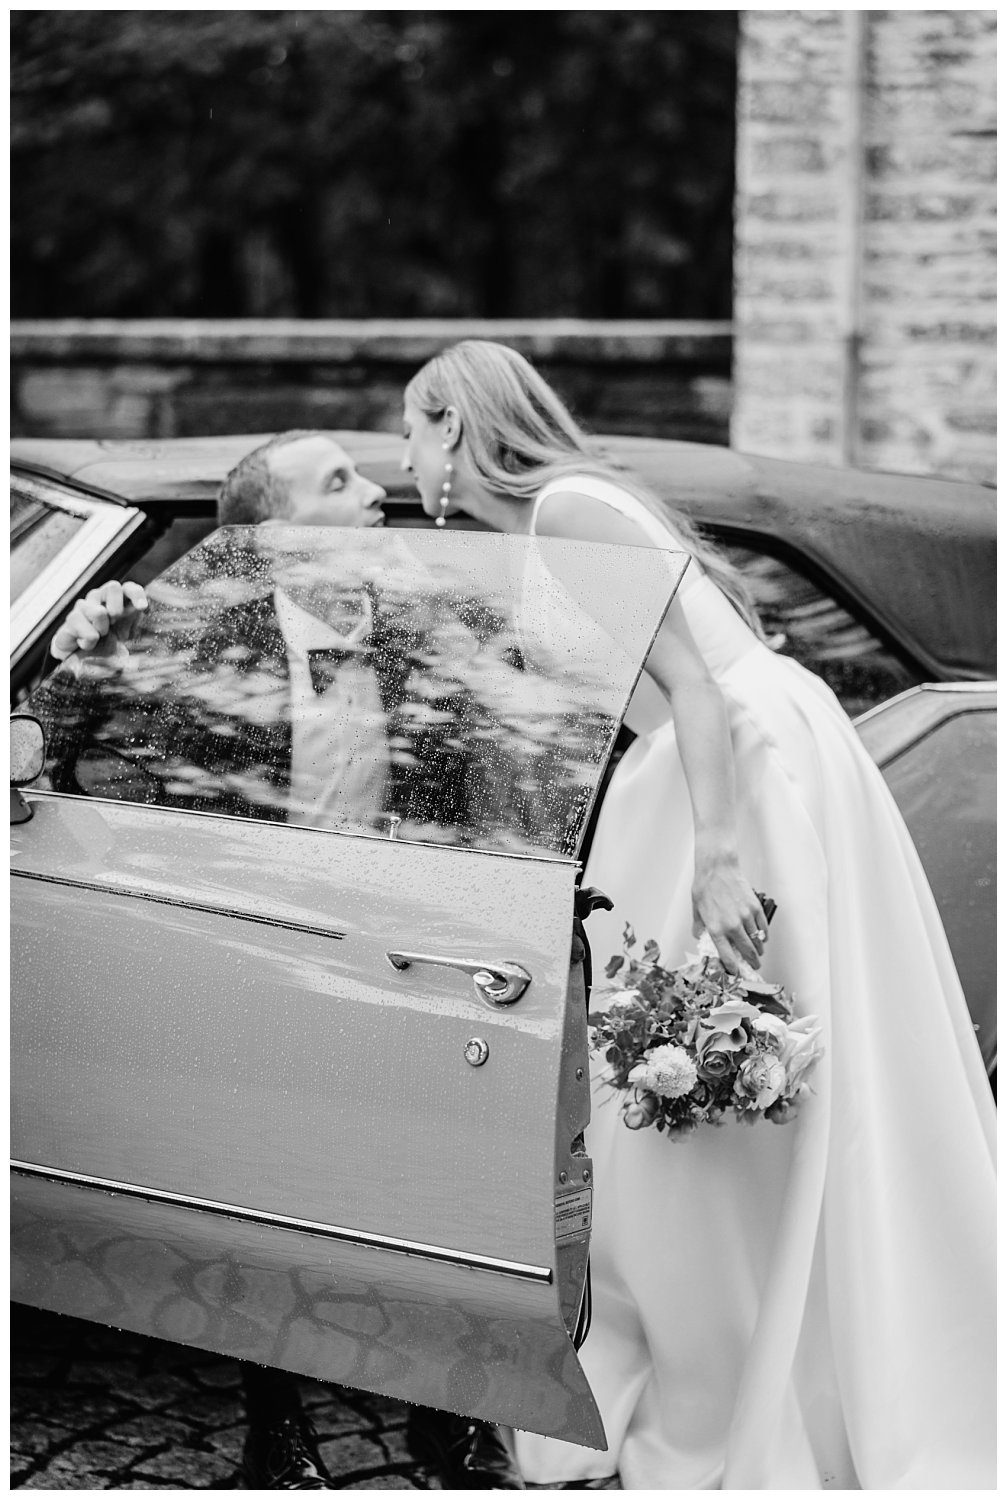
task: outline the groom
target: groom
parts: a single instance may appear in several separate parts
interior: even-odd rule
[[[218,533],[187,560],[173,587],[174,606],[152,612],[135,661],[125,645],[147,602],[141,590],[111,584],[78,602],[51,643],[57,660],[82,647],[90,664],[52,678],[34,702],[48,721],[53,788],[74,795],[98,784],[128,799],[197,811],[367,832],[436,828],[471,839],[490,821],[518,814],[505,802],[520,778],[501,774],[507,750],[489,702],[495,679],[515,676],[503,650],[480,652],[478,667],[465,667],[477,644],[459,599],[442,585],[425,587],[387,567],[347,581],[345,569],[329,566],[316,531],[313,560],[303,537],[272,521],[337,525],[374,524],[382,491],[357,475],[346,454],[329,440],[312,436],[311,446],[338,456],[343,486],[337,497],[311,490],[291,506],[289,486],[278,486],[272,454],[290,463],[299,441],[247,458],[241,468],[256,481],[251,496],[227,480],[219,509],[224,521],[245,520],[273,507],[269,523]],[[544,814],[530,801],[520,812],[525,824]]]
[[[244,674],[271,674],[290,688],[290,712],[259,727],[257,775],[251,781],[232,760],[234,736],[218,714],[215,727],[194,716],[179,702],[165,719],[163,733],[173,752],[188,750],[188,760],[213,766],[214,775],[198,789],[203,809],[262,817],[310,819],[311,766],[336,763],[343,773],[326,779],[336,803],[320,813],[360,820],[435,797],[438,805],[426,808],[431,818],[466,821],[472,814],[483,777],[469,763],[461,763],[449,735],[420,736],[405,764],[390,765],[383,753],[403,700],[402,670],[382,664],[404,657],[379,647],[397,625],[376,597],[346,600],[343,620],[314,621],[298,600],[276,591],[223,612],[213,632],[212,647],[217,656],[251,640],[255,645],[240,660]],[[344,449],[321,431],[282,433],[243,459],[225,478],[217,501],[220,525],[262,525],[266,551],[270,524],[348,527],[381,525],[383,490],[360,475]],[[296,1376],[245,1363],[243,1379],[249,1426],[241,1468],[250,1488],[339,1488],[326,1469],[302,1405]],[[437,1472],[430,1487],[515,1489],[525,1487],[495,1428],[484,1423],[411,1407],[408,1433],[415,1454]],[[115,662],[147,605],[138,585],[107,584],[77,602],[52,639],[51,654],[60,662],[74,653]],[[319,709],[329,698],[345,712],[347,692],[370,712],[369,746],[347,788],[348,751],[330,738]],[[305,706],[315,731],[305,742],[297,705]],[[71,752],[58,774],[74,779],[80,771]],[[328,629],[333,638],[314,641]]]

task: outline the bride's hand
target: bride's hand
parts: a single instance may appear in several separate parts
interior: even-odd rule
[[[765,945],[768,925],[763,909],[755,892],[734,861],[720,860],[697,869],[693,886],[693,935],[699,937],[704,929],[709,933],[724,967],[731,973],[739,973],[739,959],[758,970]]]

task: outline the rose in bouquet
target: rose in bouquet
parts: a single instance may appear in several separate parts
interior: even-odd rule
[[[636,937],[628,923],[624,932],[624,953],[611,958],[604,972],[615,984],[598,994],[613,997],[608,1009],[590,1014],[592,1048],[602,1052],[611,1069],[606,1082],[627,1095],[622,1107],[625,1124],[634,1130],[652,1125],[675,1136],[685,1135],[703,1124],[720,1124],[728,1113],[750,1123],[762,1119],[785,1123],[809,1091],[807,1075],[822,1053],[817,1041],[821,1031],[815,1016],[795,1017],[793,997],[781,986],[767,983],[748,967],[736,976],[724,969],[708,936],[699,940],[698,952],[674,970],[661,967],[658,944],[648,940],[640,957],[635,957]]]

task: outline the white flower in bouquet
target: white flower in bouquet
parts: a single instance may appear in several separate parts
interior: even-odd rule
[[[731,999],[711,1009],[706,1017],[700,1021],[695,1039],[698,1056],[702,1059],[711,1051],[736,1052],[747,1047],[749,1043],[749,1036],[745,1026],[754,1024],[762,1018],[762,1012],[745,1000]]]
[[[698,1077],[695,1061],[684,1048],[673,1044],[666,1044],[655,1048],[629,1072],[629,1082],[638,1088],[644,1089],[660,1097],[675,1099],[688,1094],[696,1084]]]
[[[792,1089],[801,1081],[808,1070],[823,1054],[817,1044],[821,1031],[815,1017],[808,1016],[792,1020],[787,1027],[787,1044],[781,1055],[781,1060],[786,1068],[789,1084]]]
[[[743,1061],[734,1084],[734,1093],[748,1109],[765,1110],[779,1099],[787,1084],[787,1070],[780,1059],[770,1054],[757,1054]]]
[[[644,1093],[638,1098],[626,1105],[623,1110],[623,1117],[626,1127],[633,1130],[645,1128],[653,1124],[660,1109],[660,1102],[655,1095]]]
[[[780,1017],[760,1012],[758,1018],[751,1023],[756,1031],[772,1038],[776,1043],[781,1056],[784,1057],[791,1044],[789,1024]]]

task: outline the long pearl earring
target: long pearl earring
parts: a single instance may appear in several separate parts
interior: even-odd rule
[[[450,460],[445,458],[445,477],[443,481],[440,499],[441,514],[435,520],[435,525],[439,528],[444,528],[446,524],[447,509],[449,504],[453,470],[453,465]],[[442,445],[446,454],[449,450],[447,442]]]

